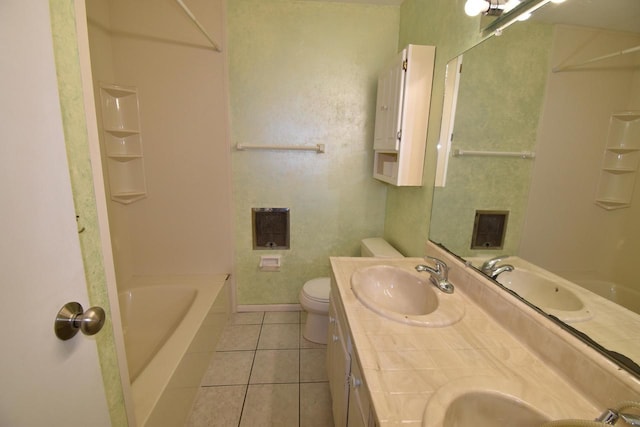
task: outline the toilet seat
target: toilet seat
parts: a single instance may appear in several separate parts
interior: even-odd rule
[[[310,280],[305,283],[302,289],[302,293],[305,298],[317,302],[324,303],[328,303],[329,299],[330,289],[330,280],[327,276]]]

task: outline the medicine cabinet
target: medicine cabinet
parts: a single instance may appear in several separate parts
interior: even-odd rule
[[[610,210],[628,207],[631,203],[640,159],[640,112],[624,112],[612,114],[610,121],[607,142],[604,155],[596,197],[596,204],[605,209]]]
[[[398,186],[422,186],[423,169],[435,54],[435,46],[408,45],[383,69],[378,78],[374,143],[374,178]]]

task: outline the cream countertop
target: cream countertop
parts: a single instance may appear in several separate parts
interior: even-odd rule
[[[341,258],[331,257],[333,271],[332,286],[337,289],[346,313],[347,322],[365,382],[370,392],[372,404],[380,426],[421,426],[425,407],[437,391],[442,390],[430,405],[431,410],[443,393],[457,384],[496,385],[507,383],[526,397],[544,400],[538,402],[554,419],[573,418],[592,419],[599,415],[603,408],[597,407],[575,389],[557,372],[550,367],[468,297],[459,285],[454,293],[465,307],[465,316],[458,322],[449,326],[434,328],[407,325],[384,318],[362,305],[353,294],[350,284],[351,273],[360,268],[380,264],[398,266],[427,281],[428,274],[415,272],[414,266],[425,262],[422,258],[387,259],[365,258]]]

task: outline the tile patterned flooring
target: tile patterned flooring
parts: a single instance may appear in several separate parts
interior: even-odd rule
[[[221,338],[208,369],[204,376],[193,408],[187,422],[187,427],[240,427],[269,426],[332,427],[331,401],[325,364],[326,346],[310,342],[301,337],[306,313],[293,312],[234,313]]]

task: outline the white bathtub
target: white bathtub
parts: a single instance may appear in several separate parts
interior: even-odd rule
[[[137,278],[127,285],[127,290],[119,293],[120,306],[126,353],[137,425],[141,427],[158,427],[183,425],[196,393],[202,376],[208,364],[229,314],[229,292],[225,274],[210,276],[182,276]]]
[[[162,285],[135,288],[119,293],[119,299],[129,375],[132,384],[149,362],[176,329],[189,310],[198,294],[198,288],[190,286]]]
[[[601,279],[578,277],[580,278],[572,278],[573,281],[582,287],[634,312],[640,314],[640,292],[626,287],[616,283]]]

